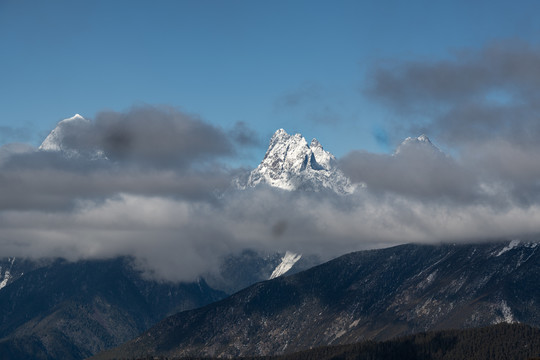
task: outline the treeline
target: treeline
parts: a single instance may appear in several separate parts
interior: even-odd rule
[[[500,324],[484,328],[420,333],[383,342],[377,342],[369,341],[355,344],[332,347],[324,347],[293,354],[267,359],[294,360],[322,359],[347,360],[389,360],[393,359],[408,360],[505,360],[509,359],[524,360],[540,357],[540,330],[526,325],[518,325]]]
[[[459,330],[451,330],[420,333],[380,342],[370,341],[347,345],[333,346],[326,346],[295,353],[276,356],[254,357],[241,357],[235,359],[242,360],[393,360],[504,360],[510,359],[521,360],[540,360],[540,329],[520,324],[497,324],[489,327]],[[191,357],[174,358],[168,357],[148,357],[143,360],[151,359],[168,360],[213,360],[209,358]]]

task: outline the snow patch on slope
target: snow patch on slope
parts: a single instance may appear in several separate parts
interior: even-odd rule
[[[11,258],[13,259],[10,259],[10,265],[9,269],[6,269],[2,280],[0,283],[0,290],[6,286],[11,278],[11,269],[15,260],[15,258]],[[0,266],[0,275],[2,270]]]
[[[495,324],[502,323],[506,323],[510,324],[518,322],[515,318],[512,312],[511,308],[510,308],[505,300],[502,300],[498,305],[498,309],[501,313],[503,317],[497,317],[495,321],[494,322]]]
[[[520,244],[520,240],[513,240],[497,254],[496,257],[498,257],[507,252],[515,248]]]
[[[286,251],[285,255],[283,257],[281,262],[275,269],[272,273],[269,279],[273,279],[278,277],[284,274],[290,270],[294,265],[302,256],[301,254],[296,254],[289,251]]]

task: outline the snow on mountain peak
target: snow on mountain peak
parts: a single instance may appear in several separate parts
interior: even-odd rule
[[[290,135],[282,128],[281,128],[277,130],[276,130],[273,136],[272,135],[272,139],[279,138],[287,137],[286,138],[290,137]]]
[[[420,136],[416,138],[419,142],[424,142],[431,143],[431,142],[428,137],[424,134],[420,135]]]
[[[72,117],[67,119],[65,119],[61,121],[66,121],[81,120],[81,119],[87,121],[84,117],[77,113]]]
[[[265,184],[287,190],[294,190],[298,189],[316,191],[327,189],[343,194],[353,193],[354,189],[350,182],[335,165],[335,157],[330,153],[324,150],[320,143],[314,138],[309,146],[302,134],[289,135],[284,129],[278,129],[272,137],[268,149],[261,163],[250,174],[246,186],[254,187],[260,184]]]
[[[422,147],[426,147],[430,149],[436,150],[437,152],[441,152],[430,140],[427,135],[423,134],[417,137],[407,137],[396,149],[394,153],[395,155],[399,154],[405,150],[408,149]]]
[[[310,148],[315,149],[313,148],[318,148],[318,147],[322,148],[322,146],[319,141],[315,138],[313,138],[310,144]]]
[[[61,151],[67,151],[64,146],[63,143],[64,138],[69,135],[73,127],[80,125],[82,123],[86,124],[90,122],[79,114],[75,114],[73,117],[62,120],[57,124],[56,128],[52,130],[39,147],[39,150],[56,152]]]
[[[423,134],[417,137],[408,137],[403,141],[401,145],[414,144],[432,144],[430,140],[427,135]]]
[[[84,140],[91,130],[91,121],[76,113],[74,116],[60,121],[55,128],[49,134],[41,144],[38,149],[41,151],[52,152],[59,152],[68,158],[75,158],[84,155],[91,159],[105,158],[103,151],[95,148],[89,149]]]

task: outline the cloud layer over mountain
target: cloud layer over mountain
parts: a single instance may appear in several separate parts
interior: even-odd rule
[[[132,255],[149,274],[168,280],[190,280],[216,267],[222,255],[248,248],[264,251],[290,251],[318,254],[325,258],[356,250],[407,242],[474,241],[512,237],[535,239],[540,232],[540,148],[539,136],[540,51],[525,44],[497,43],[476,52],[460,52],[453,59],[436,62],[408,62],[373,68],[368,94],[395,111],[398,121],[387,125],[393,136],[405,131],[414,136],[426,133],[450,153],[443,153],[430,143],[412,137],[393,154],[376,154],[356,149],[339,160],[339,165],[352,182],[365,185],[349,196],[320,192],[292,192],[266,187],[238,190],[231,184],[241,171],[228,166],[228,161],[258,141],[257,136],[245,123],[239,123],[229,130],[216,127],[193,115],[169,108],[145,106],[121,113],[111,111],[99,113],[93,121],[75,117],[58,125],[55,136],[40,150],[21,144],[10,144],[0,147],[0,252],[5,256],[62,256],[70,259]]]
[[[515,40],[491,43],[478,51],[458,51],[452,59],[437,61],[413,61],[376,67],[371,71],[371,82],[365,93],[394,111],[396,120],[391,126],[394,130],[428,134],[454,152],[459,165],[458,173],[473,175],[477,178],[472,185],[490,186],[492,194],[503,191],[509,197],[509,201],[534,205],[539,199],[540,158],[536,155],[540,150],[540,62],[540,48]],[[471,188],[470,182],[456,186]]]

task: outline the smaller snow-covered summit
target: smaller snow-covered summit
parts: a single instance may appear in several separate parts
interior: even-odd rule
[[[39,147],[39,150],[46,151],[63,151],[65,146],[64,147],[63,141],[65,137],[71,135],[70,133],[72,132],[82,125],[86,125],[90,122],[79,114],[75,114],[73,117],[62,120],[57,124],[56,128],[52,130]]]
[[[103,150],[95,148],[89,141],[92,131],[92,126],[91,121],[76,113],[74,116],[60,121],[54,129],[49,134],[38,148],[40,151],[53,152],[59,152],[66,157],[73,158],[83,156],[93,159],[105,158]]]
[[[411,149],[418,149],[420,148],[424,149],[428,149],[440,152],[440,151],[430,140],[425,134],[423,134],[417,137],[407,137],[396,149],[394,153],[396,155]]]
[[[261,163],[250,174],[244,187],[254,187],[260,184],[264,184],[286,190],[302,190],[319,191],[326,189],[342,194],[349,194],[354,191],[354,187],[346,176],[337,168],[335,156],[324,150],[321,144],[314,138],[309,145],[301,134],[290,135],[283,129],[278,129],[272,137],[268,149]]]

